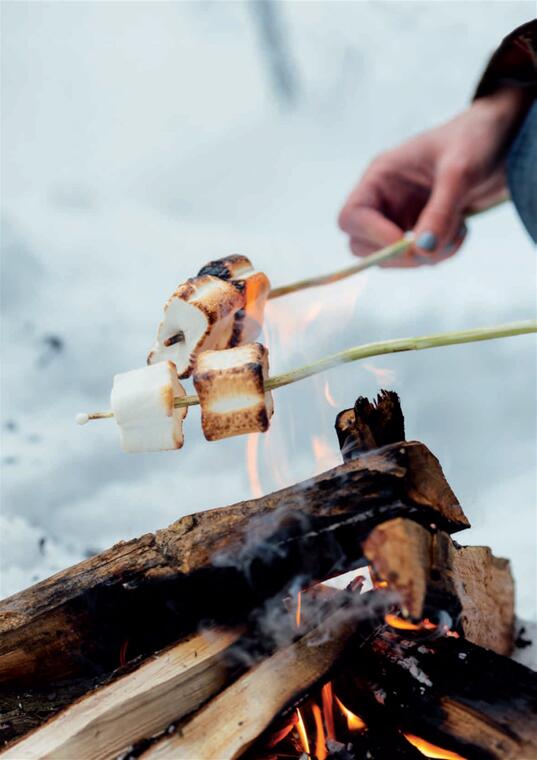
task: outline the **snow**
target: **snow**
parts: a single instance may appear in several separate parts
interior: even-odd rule
[[[174,287],[208,260],[230,252],[244,252],[278,284],[347,265],[351,260],[335,221],[344,197],[374,154],[447,117],[464,106],[489,55],[503,35],[533,15],[533,3],[288,2],[280,6],[300,94],[294,107],[284,106],[274,93],[259,43],[252,3],[23,3],[3,6],[3,248],[1,593],[6,596],[116,541],[159,528],[187,513],[249,497],[245,438],[207,444],[201,435],[198,409],[191,409],[185,424],[185,448],[179,452],[127,456],[120,451],[115,425],[107,420],[76,427],[75,414],[108,407],[113,374],[143,366],[166,300]],[[332,397],[339,409],[387,384],[401,393],[409,437],[423,440],[438,457],[473,526],[458,541],[487,544],[512,561],[517,582],[517,612],[523,619],[536,620],[536,340],[526,337],[389,357],[347,366],[275,392],[276,411],[270,433],[257,442],[261,487],[266,492],[309,476],[339,462],[333,426],[335,411],[326,399]],[[351,280],[270,303],[266,330],[274,373],[358,343],[535,317],[536,254],[512,208],[507,205],[472,221],[468,243],[457,257],[438,267],[415,270],[374,270]]]

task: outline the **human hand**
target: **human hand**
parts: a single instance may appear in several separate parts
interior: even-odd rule
[[[339,226],[350,236],[350,248],[356,256],[365,256],[400,239],[406,230],[414,230],[417,242],[403,255],[382,265],[387,266],[409,267],[437,263],[451,256],[459,249],[466,235],[465,216],[469,213],[487,208],[507,195],[504,159],[506,149],[525,110],[527,101],[524,93],[514,88],[505,88],[491,95],[474,101],[470,107],[449,122],[415,137],[396,148],[383,153],[371,163],[359,183],[349,196],[339,216]]]

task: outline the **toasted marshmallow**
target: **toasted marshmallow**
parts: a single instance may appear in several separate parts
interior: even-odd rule
[[[173,293],[164,308],[164,318],[159,327],[156,342],[148,357],[149,365],[169,359],[176,364],[179,377],[184,378],[191,374],[196,355],[201,351],[209,349],[221,349],[230,346],[233,333],[235,313],[245,306],[245,295],[230,283],[218,277],[210,275],[204,275],[187,280]]]
[[[238,278],[249,272],[253,272],[253,266],[250,260],[245,256],[238,254],[234,254],[209,262],[198,272],[198,276],[208,275],[212,275],[228,281]]]
[[[264,383],[268,376],[268,350],[258,342],[250,344],[221,351],[206,351],[198,355],[194,371],[193,380],[200,400],[202,428],[206,439],[210,441],[243,434],[267,431],[273,411],[273,402],[271,393],[264,390]]]
[[[245,303],[244,307],[236,313],[230,346],[238,346],[255,340],[260,334],[262,329],[265,305],[270,291],[270,282],[267,276],[262,272],[255,271],[250,260],[245,256],[236,254],[216,260],[211,261],[201,269],[198,275],[213,275],[230,282],[244,295]]]
[[[178,379],[175,364],[170,361],[164,361],[153,365],[115,375],[111,395],[111,407],[120,430],[121,449],[128,452],[140,452],[170,450],[182,448],[184,440],[182,426],[188,407],[175,409],[174,398],[187,395]]]

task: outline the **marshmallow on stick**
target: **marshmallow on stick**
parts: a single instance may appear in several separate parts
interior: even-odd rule
[[[235,315],[233,332],[230,346],[237,346],[254,341],[260,334],[263,323],[264,310],[270,291],[270,282],[267,276],[262,272],[255,271],[251,262],[247,257],[240,255],[230,255],[230,256],[210,262],[201,269],[198,275],[208,274],[219,277],[232,283],[244,296],[245,302],[244,307],[237,311]]]
[[[179,377],[184,378],[191,374],[195,358],[199,352],[209,349],[222,349],[231,345],[235,315],[245,304],[245,298],[243,293],[227,281],[215,276],[205,274],[188,280],[173,293],[164,308],[164,318],[159,327],[156,342],[148,357],[148,364],[153,364],[168,359],[176,364]]]
[[[273,411],[273,400],[270,392],[265,392],[264,385],[268,375],[268,350],[259,343],[251,343],[222,351],[205,351],[198,356],[194,371],[193,380],[200,400],[202,429],[207,440],[212,441],[232,436],[267,430]]]
[[[122,449],[127,452],[139,452],[172,450],[182,448],[184,440],[182,426],[188,407],[174,408],[174,399],[187,395],[178,380],[176,366],[172,361],[165,361],[147,367],[115,375],[111,395],[111,406],[119,428]]]

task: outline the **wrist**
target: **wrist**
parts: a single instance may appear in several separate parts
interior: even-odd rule
[[[522,88],[505,86],[497,89],[494,93],[477,98],[472,105],[472,107],[488,114],[496,122],[498,129],[508,133],[519,125],[527,112],[533,100],[533,96]]]

